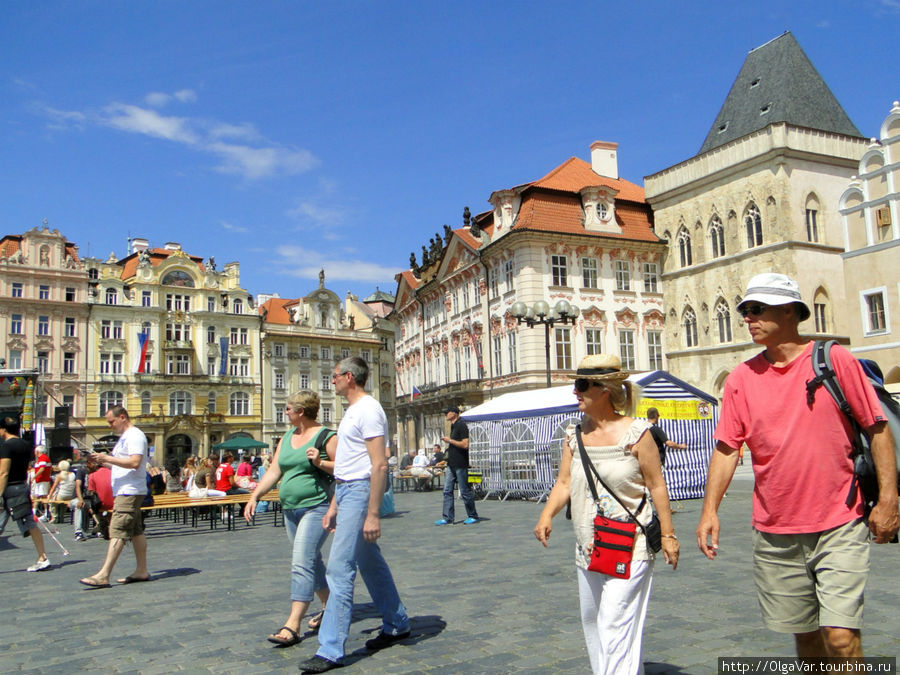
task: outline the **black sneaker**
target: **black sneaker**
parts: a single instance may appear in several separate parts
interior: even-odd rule
[[[299,664],[299,670],[305,673],[322,673],[334,669],[343,667],[344,663],[335,662],[315,654],[315,656]]]
[[[378,636],[369,640],[365,643],[365,647],[369,650],[374,651],[389,647],[395,643],[403,640],[409,637],[411,633],[408,629],[406,632],[395,635],[391,635],[381,631]]]

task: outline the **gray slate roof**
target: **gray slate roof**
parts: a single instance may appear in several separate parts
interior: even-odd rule
[[[700,154],[762,129],[770,124],[785,122],[793,125],[858,137],[860,133],[790,32],[786,33],[750,51],[700,150]]]

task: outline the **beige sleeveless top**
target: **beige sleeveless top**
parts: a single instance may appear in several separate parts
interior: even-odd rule
[[[631,452],[633,446],[651,426],[646,420],[635,419],[616,446],[585,446],[588,456],[605,482],[637,517],[639,522],[645,525],[652,519],[652,508],[638,460]],[[593,521],[597,509],[587,482],[575,435],[575,425],[570,425],[567,429],[570,450],[572,454],[570,488],[573,523],[576,541],[575,554],[576,566],[586,570],[590,560],[590,552],[593,542]],[[628,515],[616,499],[610,496],[602,485],[592,476],[596,487],[603,513],[607,517],[623,521],[628,520]],[[634,550],[633,560],[645,560],[653,557],[642,531],[638,527]],[[640,512],[636,512],[646,494],[647,500]]]

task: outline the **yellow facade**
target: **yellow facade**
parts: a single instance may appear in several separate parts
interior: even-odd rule
[[[187,255],[176,243],[161,249],[150,249],[139,239],[126,259],[86,260],[90,281],[87,350],[85,435],[89,443],[109,435],[104,413],[110,405],[124,404],[136,425],[147,433],[157,465],[170,455],[182,460],[189,454],[206,456],[214,445],[236,435],[261,438],[261,388],[259,384],[259,320],[251,296],[239,285],[239,264],[230,263],[220,272],[213,261]],[[139,368],[142,332],[148,336],[143,368]]]

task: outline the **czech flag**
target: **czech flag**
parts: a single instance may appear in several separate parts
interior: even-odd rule
[[[411,402],[415,400],[417,397],[421,396],[421,392],[414,384],[410,398]]]
[[[146,357],[149,340],[149,333],[145,332],[140,332],[138,335],[138,350],[133,370],[136,373],[146,373]]]

